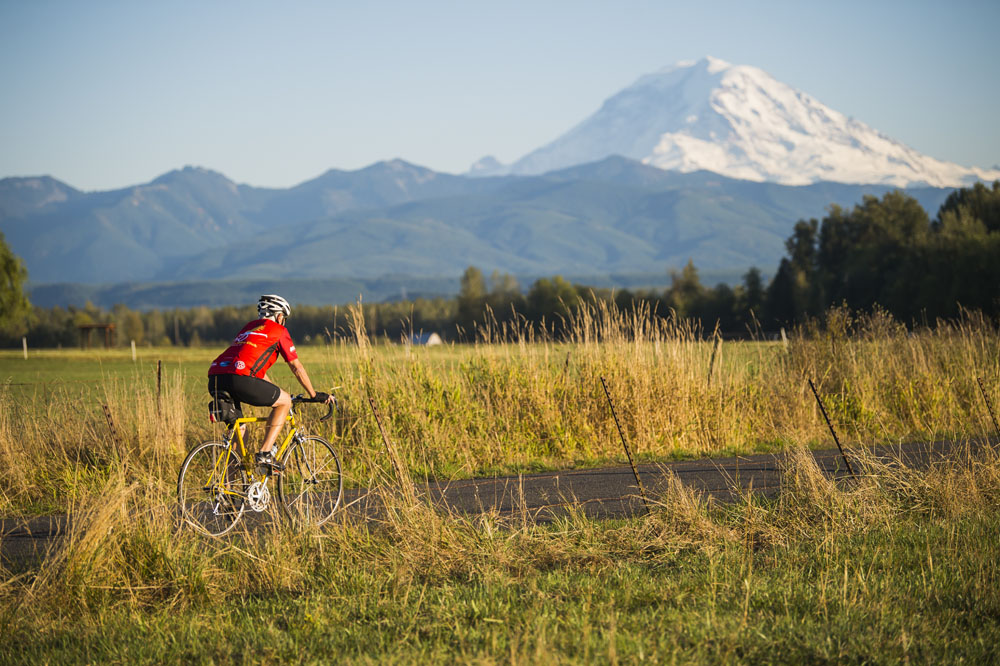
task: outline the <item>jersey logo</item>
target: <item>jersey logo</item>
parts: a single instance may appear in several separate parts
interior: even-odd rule
[[[235,366],[237,370],[241,370],[245,369],[246,365],[244,361],[240,360],[236,360]]]
[[[260,332],[264,328],[264,324],[249,331],[240,334],[234,339],[234,344],[241,344],[247,341],[250,335],[253,335],[267,337],[267,334]]]

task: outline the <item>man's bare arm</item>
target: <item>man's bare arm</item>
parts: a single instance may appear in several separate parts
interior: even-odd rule
[[[293,374],[305,390],[310,397],[315,397],[316,393],[313,387],[308,374],[304,366],[298,358],[288,363]]]

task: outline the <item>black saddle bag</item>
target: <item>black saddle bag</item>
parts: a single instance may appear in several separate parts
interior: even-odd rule
[[[224,391],[220,391],[213,394],[213,398],[209,404],[209,416],[211,423],[220,422],[231,426],[237,419],[242,417],[242,415],[235,405],[235,402],[229,393]]]

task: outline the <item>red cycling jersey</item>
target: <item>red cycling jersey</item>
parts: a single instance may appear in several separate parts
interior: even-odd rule
[[[238,334],[229,348],[214,360],[209,369],[209,376],[223,374],[234,374],[255,377],[263,377],[276,360],[279,353],[286,362],[291,362],[298,358],[294,345],[286,328],[269,319],[258,319],[247,324]]]

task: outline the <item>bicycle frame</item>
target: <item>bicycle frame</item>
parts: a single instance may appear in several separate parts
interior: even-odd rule
[[[224,440],[227,445],[226,456],[219,456],[212,474],[212,479],[223,477],[228,467],[232,452],[239,446],[239,454],[243,462],[243,466],[251,483],[260,480],[256,467],[248,451],[243,435],[245,430],[244,426],[257,423],[264,423],[268,422],[268,417],[244,417],[236,420],[228,429]],[[281,429],[290,424],[291,426],[287,434],[276,449],[274,457],[279,460],[294,439],[298,432],[293,408],[291,409]],[[230,495],[243,496],[243,494],[226,488],[223,482],[222,492]]]

